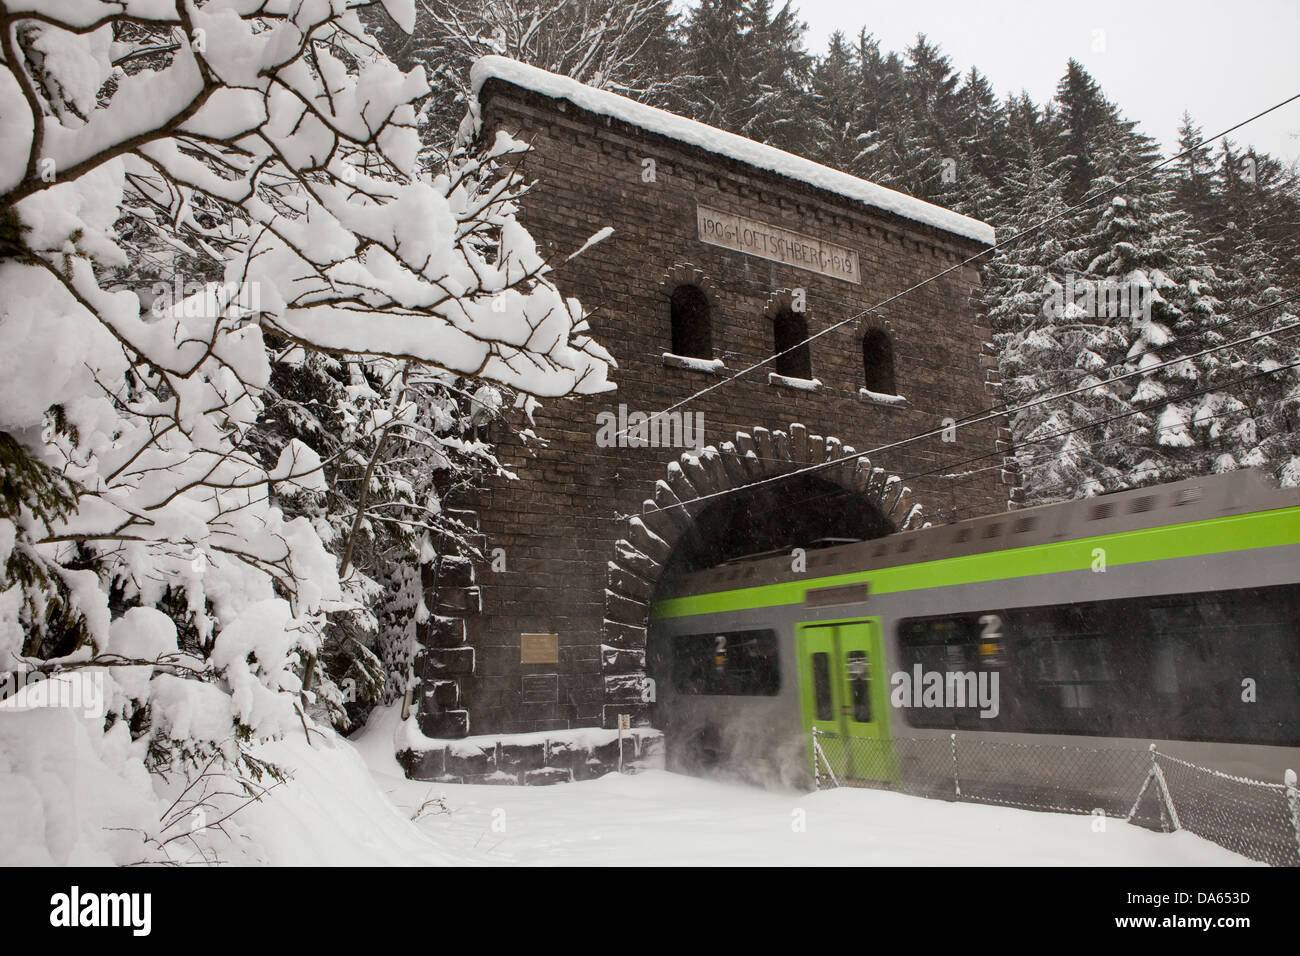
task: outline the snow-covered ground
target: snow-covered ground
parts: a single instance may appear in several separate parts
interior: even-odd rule
[[[1094,832],[1091,817],[934,801],[869,790],[837,790],[815,793],[775,792],[656,771],[548,787],[443,785],[406,780],[393,755],[398,712],[381,710],[353,741],[314,731],[312,747],[300,733],[260,747],[261,755],[290,771],[293,779],[235,813],[224,842],[211,832],[213,855],[225,863],[295,865],[880,865],[1244,865],[1250,862],[1188,833],[1158,834],[1108,819],[1105,832]],[[89,722],[69,709],[0,713],[0,865],[95,865],[152,860],[140,844],[140,833],[158,828],[156,786],[139,764],[124,759],[129,743],[123,733],[100,738],[88,732]],[[184,841],[172,844],[171,860],[191,863]]]
[[[273,862],[281,864],[642,865],[1207,865],[1245,865],[1251,862],[1187,833],[1158,834],[1108,819],[1104,833],[1094,832],[1091,817],[934,801],[869,790],[840,790],[808,794],[775,792],[655,771],[558,786],[525,788],[431,784],[406,780],[393,756],[394,711],[379,712],[355,739],[308,751],[300,738],[272,745],[270,755],[296,767],[295,780],[266,802],[241,812],[241,827],[260,842]],[[442,796],[449,812],[434,806],[412,822],[418,807]]]

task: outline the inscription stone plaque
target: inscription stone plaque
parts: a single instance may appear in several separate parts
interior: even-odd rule
[[[697,204],[698,237],[701,241],[815,272],[855,284],[861,282],[857,252],[846,247],[787,229]]]

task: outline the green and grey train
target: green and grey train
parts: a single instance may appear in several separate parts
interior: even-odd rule
[[[763,783],[808,787],[813,778],[812,730],[826,731],[824,760],[838,777],[922,790],[935,770],[916,743],[963,738],[1005,744],[1059,744],[1077,751],[1157,744],[1162,753],[1228,773],[1277,783],[1287,768],[1300,768],[1300,489],[1279,489],[1252,470],[1023,510],[808,552],[739,560],[684,576],[652,608],[646,663],[655,691],[652,720],[664,733],[669,770],[720,772]],[[989,788],[1060,787],[1050,768],[1014,767],[992,760],[962,768]],[[844,740],[875,742],[868,764]],[[1101,769],[1092,775],[1099,794],[1110,786]]]

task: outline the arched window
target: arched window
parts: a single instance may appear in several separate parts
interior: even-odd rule
[[[864,334],[863,342],[864,382],[866,389],[873,392],[891,395],[897,394],[895,376],[892,344],[888,335],[883,329],[871,328]]]
[[[776,373],[786,377],[808,379],[812,378],[810,346],[804,341],[808,338],[808,325],[806,319],[788,308],[783,308],[773,317],[774,352],[777,356],[773,364]]]
[[[707,295],[696,285],[680,285],[673,292],[670,300],[671,318],[671,352],[677,355],[707,359],[712,359],[710,304]]]

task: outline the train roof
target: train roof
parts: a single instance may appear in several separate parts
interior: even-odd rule
[[[1225,474],[1198,477],[1171,483],[1137,488],[888,535],[880,538],[807,551],[805,572],[800,577],[821,578],[844,573],[894,567],[965,556],[1300,506],[1300,488],[1278,488],[1259,469],[1245,469]],[[792,578],[789,552],[741,560],[684,575],[674,583],[672,596],[686,596],[774,584]]]

